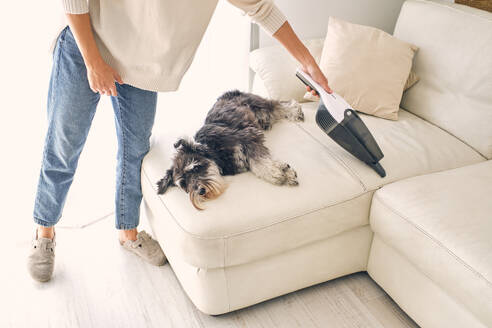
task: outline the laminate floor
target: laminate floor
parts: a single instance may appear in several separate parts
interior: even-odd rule
[[[31,281],[25,265],[30,236],[9,242],[3,253],[8,254],[0,271],[0,327],[80,327],[129,328],[152,327],[345,327],[393,327],[418,327],[366,273],[357,273],[308,288],[228,314],[217,316],[209,316],[198,311],[184,293],[169,264],[162,267],[154,267],[143,263],[140,259],[124,250],[119,246],[113,224],[114,217],[112,215],[83,228],[57,228],[57,253],[55,275],[51,281],[43,284]],[[142,222],[141,227],[150,232],[147,222]]]

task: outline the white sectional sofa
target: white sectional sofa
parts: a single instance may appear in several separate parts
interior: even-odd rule
[[[398,122],[361,115],[386,155],[381,162],[388,175],[383,179],[337,145],[318,128],[314,120],[317,103],[304,103],[305,123],[281,122],[267,133],[267,144],[274,156],[291,164],[297,170],[300,185],[296,187],[273,186],[247,173],[227,178],[230,187],[219,199],[207,203],[205,211],[195,210],[184,193],[175,188],[162,195],[156,195],[156,184],[169,166],[176,135],[162,129],[153,135],[151,150],[144,160],[142,170],[142,187],[146,212],[154,232],[186,293],[201,311],[211,314],[225,313],[312,285],[359,271],[367,271],[421,327],[492,327],[492,14],[458,5],[416,0],[409,0],[403,5],[394,36],[419,46],[413,68],[421,80],[404,94]]]

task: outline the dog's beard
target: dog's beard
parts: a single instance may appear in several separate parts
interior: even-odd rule
[[[189,193],[190,200],[194,207],[199,210],[204,210],[203,203],[208,200],[214,199],[221,195],[224,191],[226,187],[225,182],[219,171],[218,167],[215,163],[210,165],[207,171],[206,175],[201,182],[202,185],[205,189],[205,193],[201,196],[198,191],[195,190]]]

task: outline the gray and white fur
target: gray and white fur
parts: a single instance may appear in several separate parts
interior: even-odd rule
[[[286,185],[294,186],[298,185],[296,172],[286,163],[273,159],[270,155],[269,149],[264,145],[265,140],[264,131],[271,129],[274,123],[280,120],[303,121],[304,117],[301,107],[296,101],[283,101],[269,100],[256,95],[235,90],[224,93],[215,103],[206,116],[205,123],[194,136],[193,140],[180,138],[174,145],[176,152],[173,158],[172,166],[167,170],[164,177],[157,182],[158,194],[163,194],[171,186],[177,186],[189,194],[193,206],[198,209],[203,209],[202,205],[204,201],[218,197],[225,189],[224,176],[250,171],[258,177],[275,185]]]

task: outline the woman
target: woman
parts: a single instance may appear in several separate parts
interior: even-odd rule
[[[215,8],[218,0],[148,0],[143,4],[137,1],[89,0],[90,6],[86,0],[62,0],[68,24],[58,36],[53,53],[53,64],[48,95],[48,125],[33,215],[37,226],[28,261],[29,272],[36,281],[47,281],[51,278],[54,266],[55,226],[61,216],[67,193],[72,182],[79,158],[101,95],[111,96],[115,117],[118,140],[118,149],[115,206],[116,227],[119,231],[120,244],[152,264],[163,265],[166,259],[158,243],[144,231],[138,232],[139,210],[142,197],[140,179],[141,162],[147,152],[156,109],[157,93],[176,90],[191,61]],[[299,61],[303,69],[330,93],[328,81],[320,70],[313,57],[297,37],[284,16],[270,0],[228,0],[234,5],[240,8],[272,35]]]

